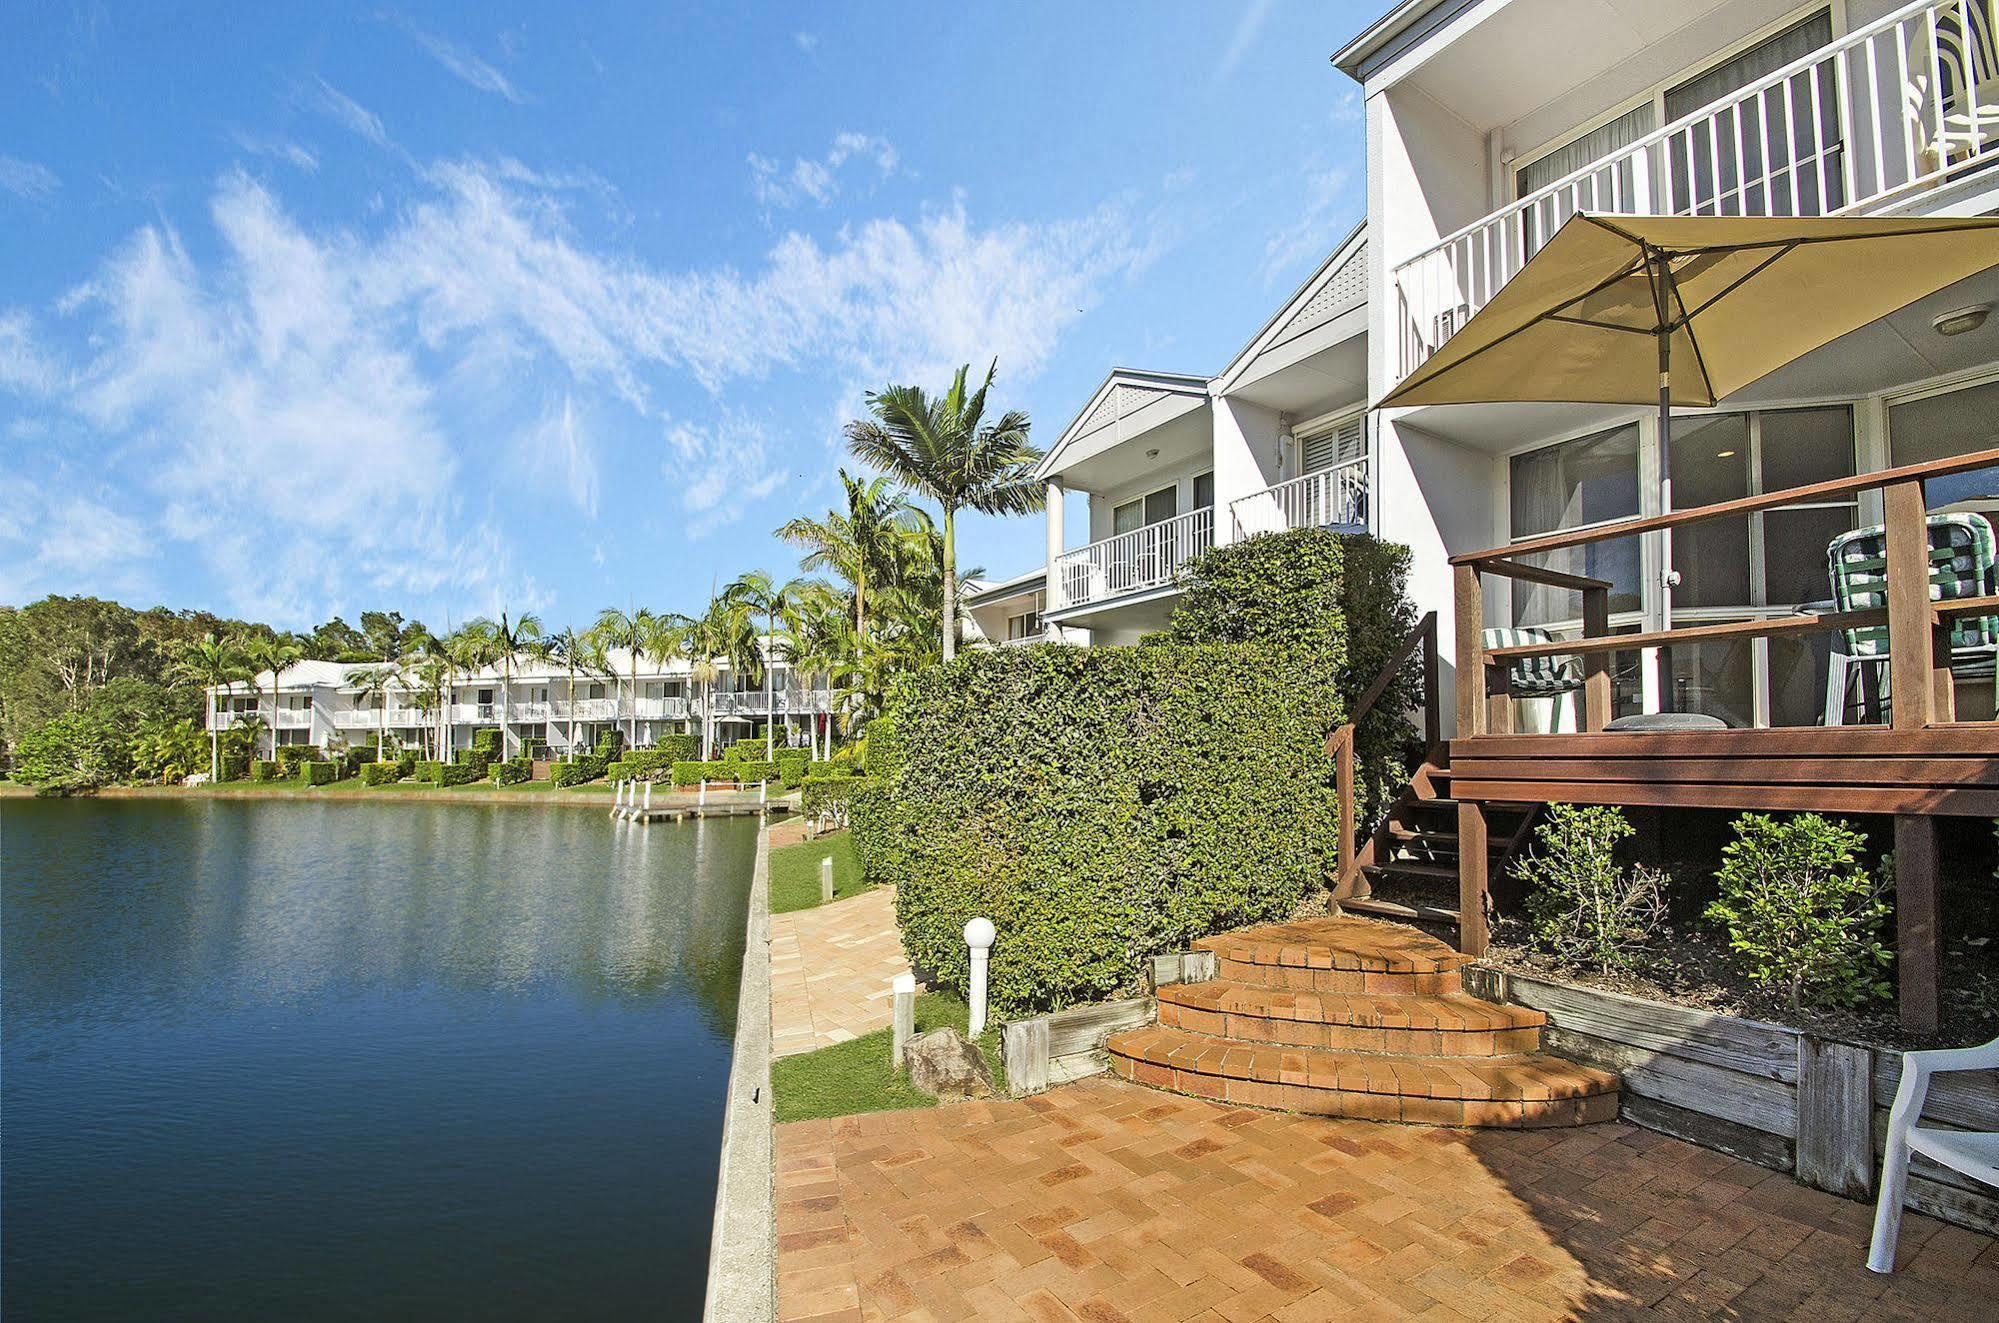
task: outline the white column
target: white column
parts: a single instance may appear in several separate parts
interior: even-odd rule
[[[1281,460],[1282,440],[1286,430],[1280,413],[1224,397],[1215,399],[1211,408],[1214,485],[1214,537],[1217,544],[1233,541],[1235,533],[1231,512],[1234,501],[1266,489],[1276,481]]]
[[[1059,479],[1049,479],[1046,484],[1046,546],[1047,566],[1044,613],[1058,610],[1064,603],[1061,593],[1057,563],[1065,548],[1065,488]],[[1051,638],[1060,631],[1050,627]]]

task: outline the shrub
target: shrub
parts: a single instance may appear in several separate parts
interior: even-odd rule
[[[656,738],[651,752],[659,756],[661,766],[668,767],[674,762],[698,759],[701,742],[698,736],[690,734],[666,734]]]
[[[1718,897],[1707,909],[1707,917],[1725,927],[1744,973],[1757,983],[1783,991],[1793,1006],[1855,1006],[1893,995],[1888,972],[1893,957],[1879,933],[1890,911],[1883,884],[1859,861],[1866,837],[1844,821],[1804,812],[1782,822],[1765,814],[1745,813],[1734,824],[1736,839],[1723,849],[1723,864],[1717,876]]]
[[[306,786],[315,786],[332,784],[338,778],[339,768],[333,763],[321,761],[305,761],[300,764],[300,778]]]
[[[467,785],[484,779],[486,774],[484,762],[475,761],[465,761],[438,765],[437,783],[441,786],[448,787]]]
[[[503,747],[503,733],[498,727],[478,729],[474,732],[471,745],[473,751],[485,754],[491,760],[497,760],[501,755]]]
[[[364,786],[372,787],[391,784],[398,779],[399,765],[395,763],[377,763],[364,764],[360,770],[360,777]]]
[[[808,752],[801,750],[780,750],[776,762],[778,776],[786,790],[799,789],[805,777],[811,761]]]
[[[524,755],[515,758],[493,763],[493,780],[498,785],[512,785],[526,782],[530,779],[532,771],[532,760]]]
[[[260,782],[283,779],[285,775],[285,767],[280,761],[257,759],[251,764],[251,780]]]
[[[600,735],[593,752],[605,765],[620,758],[625,746],[625,736],[623,731],[614,728],[604,732]]]
[[[743,764],[724,760],[703,761],[697,760],[686,760],[673,763],[671,771],[673,781],[676,786],[698,785],[703,782],[736,781],[742,772]]]
[[[416,755],[406,751],[395,761],[395,779],[399,780],[408,778],[413,775],[418,761]]]
[[[805,776],[802,780],[801,813],[815,820],[820,830],[848,826],[850,819],[852,801],[858,790],[865,785],[865,779],[849,775],[837,776]]]
[[[557,762],[551,767],[550,780],[552,785],[559,788],[581,784],[605,776],[606,762],[597,755],[591,754],[574,759]]]
[[[1253,537],[1211,549],[1193,558],[1179,571],[1185,590],[1160,641],[1184,644],[1249,643],[1300,649],[1331,667],[1344,702],[1350,708],[1366,692],[1419,618],[1405,588],[1411,556],[1407,548],[1368,536],[1303,529]],[[1358,727],[1355,738],[1357,817],[1363,824],[1377,820],[1422,751],[1402,715],[1421,701],[1421,668],[1413,658]]]
[[[1618,808],[1553,805],[1537,830],[1533,850],[1518,865],[1518,876],[1528,890],[1526,905],[1534,944],[1565,961],[1607,972],[1632,965],[1633,957],[1651,942],[1666,919],[1664,879],[1656,870],[1641,867],[1626,869],[1615,859],[1616,843],[1636,833]]]
[[[868,779],[851,792],[854,837],[869,882],[895,884],[897,917],[909,958],[951,987],[964,987],[967,974],[962,925],[977,914],[992,919],[1001,934],[989,991],[999,1012],[1009,1015],[1091,1001],[1135,983],[1145,959],[1215,931],[1288,917],[1308,892],[1322,885],[1335,852],[1334,799],[1324,737],[1341,712],[1330,674],[1318,656],[1278,648],[1231,645],[1080,649],[1038,648],[972,652],[905,678],[885,716],[869,726]]]
[[[131,769],[129,730],[107,714],[87,710],[62,714],[21,735],[13,751],[12,778],[19,783],[41,787],[61,786],[61,793],[92,788],[124,777]]]
[[[778,780],[777,764],[771,762],[743,759],[734,763],[730,778],[745,786]]]
[[[297,774],[298,767],[303,763],[321,761],[323,757],[322,752],[318,747],[311,745],[280,745],[276,751],[276,759],[284,769],[283,776],[290,777]]]

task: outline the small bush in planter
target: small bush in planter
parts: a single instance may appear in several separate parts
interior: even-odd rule
[[[1866,837],[1845,822],[1806,812],[1781,821],[1766,814],[1745,813],[1734,824],[1736,839],[1725,848],[1717,881],[1719,896],[1707,909],[1707,918],[1724,926],[1742,971],[1754,982],[1784,992],[1792,1006],[1851,1007],[1892,996],[1889,971],[1893,956],[1879,936],[1890,910],[1883,881],[1872,876],[1859,858]]]
[[[1617,843],[1636,832],[1617,808],[1557,804],[1537,828],[1535,845],[1516,868],[1529,893],[1526,902],[1533,944],[1563,960],[1605,973],[1632,966],[1636,955],[1649,945],[1666,919],[1663,876],[1653,869],[1623,867],[1615,857]]]

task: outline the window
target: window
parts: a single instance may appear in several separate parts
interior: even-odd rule
[[[1214,505],[1214,476],[1212,472],[1196,475],[1193,481],[1193,505],[1195,509],[1212,509]]]
[[[1887,412],[1892,461],[1896,466],[1944,458],[1999,446],[1999,381],[1993,381],[1893,404]],[[1977,513],[1999,520],[1999,466],[1930,480],[1926,484],[1927,505],[1934,510],[1947,508]]]
[[[592,683],[587,686],[587,698],[595,700],[606,698],[606,686],[601,683]]]
[[[1007,641],[1015,641],[1037,638],[1044,633],[1039,612],[1031,610],[1025,613],[1009,616],[1007,620]]]
[[[1510,463],[1511,533],[1515,541],[1638,515],[1638,428],[1633,424],[1515,456]],[[1638,540],[1629,537],[1541,554],[1529,559],[1547,568],[1610,580],[1612,612],[1640,610]],[[1579,612],[1574,593],[1515,580],[1513,587],[1515,624],[1536,625],[1576,617]]]
[[[1516,197],[1524,198],[1622,150],[1654,129],[1655,107],[1649,101],[1516,169]],[[1636,202],[1638,158],[1632,156],[1590,177],[1586,200],[1609,209],[1629,208]],[[1566,188],[1521,213],[1526,256],[1532,256],[1578,207]]]
[[[1808,74],[1793,77],[1671,137],[1665,145],[1675,214],[1769,215],[1821,215],[1843,206],[1836,71],[1829,59]],[[1831,43],[1831,12],[1823,11],[1666,91],[1664,102],[1668,124],[1702,109]]]
[[[1113,508],[1113,535],[1134,531],[1139,528],[1163,522],[1176,516],[1177,510],[1177,486],[1168,486]]]
[[[1308,473],[1338,466],[1363,458],[1365,454],[1364,415],[1357,415],[1322,432],[1301,438],[1302,472]]]

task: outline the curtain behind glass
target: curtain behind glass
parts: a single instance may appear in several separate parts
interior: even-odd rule
[[[1626,426],[1513,457],[1511,464],[1511,534],[1517,539],[1634,516],[1638,513],[1638,435],[1636,425]],[[1528,559],[1548,568],[1605,579],[1612,583],[1611,611],[1618,612],[1639,610],[1638,539],[1628,537],[1551,552]],[[1574,592],[1516,581],[1513,587],[1515,624],[1532,625],[1578,617],[1581,608]]]

